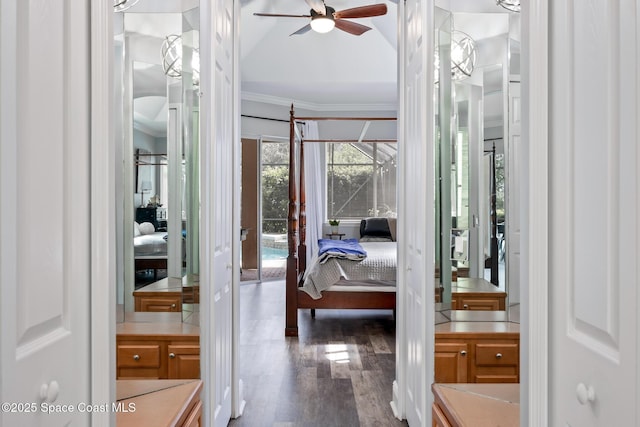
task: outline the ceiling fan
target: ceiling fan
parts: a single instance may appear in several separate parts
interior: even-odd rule
[[[296,35],[303,34],[312,29],[317,32],[322,33],[326,33],[330,31],[335,27],[348,33],[358,36],[371,29],[370,27],[347,20],[346,18],[350,19],[371,17],[383,15],[387,14],[387,6],[384,4],[375,4],[351,8],[337,11],[332,7],[325,5],[324,0],[304,0],[311,8],[309,15],[276,14],[262,13],[253,13],[257,16],[278,17],[311,18],[311,22],[290,35]]]

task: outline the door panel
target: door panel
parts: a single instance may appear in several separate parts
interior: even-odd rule
[[[520,245],[521,239],[521,209],[520,196],[522,165],[523,161],[522,156],[523,151],[521,133],[522,106],[521,102],[520,83],[512,82],[509,86],[509,136],[507,149],[509,158],[507,164],[508,172],[508,203],[506,227],[506,267],[507,273],[506,288],[510,305],[520,303],[520,277],[521,249]]]
[[[404,189],[399,190],[406,195],[403,199],[405,221],[403,234],[405,253],[404,263],[405,295],[402,295],[406,322],[405,332],[406,346],[402,350],[406,363],[406,419],[411,426],[430,425],[432,396],[428,389],[433,381],[433,326],[434,288],[434,187],[433,112],[433,65],[427,58],[434,53],[432,38],[426,31],[433,30],[433,2],[424,0],[412,0],[405,3],[405,20],[406,24],[404,62],[404,131],[405,139],[403,161]]]
[[[77,411],[54,416],[43,413],[41,404],[65,404],[77,407],[79,402],[90,402],[90,263],[90,156],[90,105],[89,86],[90,68],[88,24],[89,2],[65,2],[53,7],[46,1],[3,1],[0,7],[0,53],[2,65],[0,76],[1,109],[0,114],[0,277],[1,322],[3,326],[0,343],[2,349],[0,398],[5,402],[38,404],[36,413],[1,411],[0,424],[7,425],[90,425],[89,413]]]
[[[551,104],[553,109],[550,131],[550,225],[550,323],[553,327],[550,336],[550,425],[592,426],[601,425],[638,425],[638,319],[637,312],[638,296],[639,198],[637,108],[638,92],[637,68],[638,52],[638,1],[607,2],[607,0],[553,2],[551,14]]]
[[[235,144],[233,130],[234,35],[233,31],[234,5],[232,0],[216,0],[201,3],[203,21],[201,25],[204,40],[211,40],[210,55],[201,56],[202,68],[208,71],[208,79],[201,81],[204,96],[202,100],[203,119],[201,123],[204,127],[201,133],[203,137],[201,170],[202,180],[202,227],[203,243],[201,271],[201,281],[204,281],[202,292],[208,307],[202,314],[202,321],[208,324],[206,336],[201,337],[203,345],[203,372],[209,374],[205,381],[205,424],[213,426],[226,426],[231,418],[232,402],[233,343],[232,312],[232,261],[234,232],[233,227],[233,148]]]

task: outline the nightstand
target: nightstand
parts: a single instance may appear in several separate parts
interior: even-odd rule
[[[345,236],[345,233],[327,233],[326,235],[329,239],[342,240],[343,236]]]

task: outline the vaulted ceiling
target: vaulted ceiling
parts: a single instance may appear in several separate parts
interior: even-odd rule
[[[327,110],[395,110],[397,106],[397,33],[398,7],[395,1],[381,0],[326,0],[336,11],[370,4],[385,3],[388,11],[386,15],[352,20],[373,28],[358,37],[336,29],[324,35],[310,31],[301,35],[289,35],[308,23],[308,18],[266,17],[253,16],[257,12],[309,15],[309,7],[304,0],[241,0],[240,43],[240,71],[242,99],[285,105],[295,103],[298,108],[318,111]],[[477,41],[507,32],[509,25],[508,13],[495,4],[495,0],[446,0],[447,7],[454,12],[455,27],[461,27]],[[131,13],[127,21],[137,35],[136,46],[160,43],[165,35],[175,31],[169,29],[163,14],[141,16]],[[150,8],[175,0],[140,1],[130,12],[146,12],[143,6]],[[158,115],[154,105],[146,105],[151,123]],[[141,49],[145,54],[158,56],[159,47]],[[134,91],[142,88],[147,79],[136,80]],[[198,1],[191,0],[195,7]]]
[[[242,99],[285,104],[291,102],[312,110],[355,109],[365,106],[371,110],[395,110],[397,105],[397,5],[395,1],[375,0],[326,0],[326,4],[338,10],[372,4],[385,3],[389,12],[384,16],[352,20],[373,28],[359,37],[335,29],[327,34],[320,34],[310,31],[301,35],[289,35],[308,23],[306,18],[270,17],[253,16],[257,12],[279,14],[309,14],[309,7],[304,0],[242,0],[241,5],[240,56]],[[480,40],[508,33],[509,29],[508,12],[496,5],[495,0],[448,0],[438,2],[454,12],[455,28],[461,28],[475,39]]]
[[[336,29],[326,34],[321,34],[310,31],[301,35],[289,35],[309,23],[309,18],[265,17],[253,16],[255,12],[293,14],[309,14],[310,8],[304,0],[247,0],[242,2],[241,15],[240,61],[241,69],[241,88],[243,99],[266,100],[290,102],[316,109],[333,105],[368,105],[374,108],[395,108],[397,101],[397,6],[394,2],[378,0],[327,0],[327,5],[339,10],[371,4],[385,3],[388,10],[386,15],[371,18],[353,19],[353,21],[373,28],[358,37]]]

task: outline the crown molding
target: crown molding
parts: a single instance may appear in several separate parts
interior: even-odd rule
[[[323,111],[385,111],[397,111],[398,107],[397,103],[354,104],[328,104],[316,103],[305,101],[279,97],[275,96],[243,91],[241,94],[241,99],[244,100],[288,107],[293,103],[297,108],[320,112]]]

